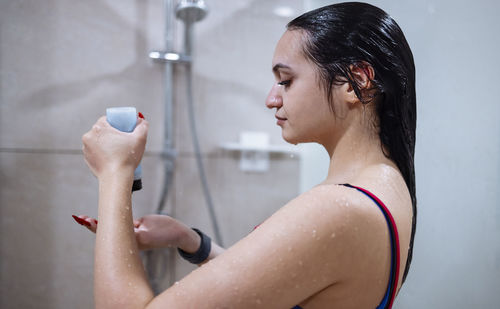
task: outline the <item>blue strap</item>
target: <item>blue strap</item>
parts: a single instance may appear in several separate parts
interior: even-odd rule
[[[390,271],[389,282],[387,287],[386,292],[382,301],[375,309],[385,309],[389,304],[390,300],[391,290],[394,280],[394,271],[396,260],[395,242],[395,238],[394,231],[390,223],[389,218],[383,208],[372,196],[361,190],[349,184],[341,184],[354,189],[355,189],[364,194],[372,200],[379,208],[383,213],[386,220],[390,232],[391,250],[391,266]],[[303,309],[298,304],[291,309]]]
[[[377,205],[384,215],[390,232],[391,250],[391,264],[389,280],[385,295],[382,301],[375,309],[383,309],[388,306],[390,301],[390,297],[394,280],[394,271],[396,260],[395,238],[394,231],[390,223],[389,218],[383,207],[369,194],[349,184],[342,184],[347,187],[353,188],[364,194],[368,197]]]

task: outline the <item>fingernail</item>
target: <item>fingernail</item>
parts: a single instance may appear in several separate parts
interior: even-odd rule
[[[74,215],[72,215],[72,216],[76,222],[80,224],[80,225],[84,225],[90,227],[90,223],[85,220],[78,217]]]
[[[138,112],[138,116],[143,119],[145,119],[144,115],[140,112]]]

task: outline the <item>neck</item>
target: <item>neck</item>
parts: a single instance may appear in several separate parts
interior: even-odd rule
[[[324,183],[333,184],[349,183],[354,181],[367,167],[379,164],[385,164],[394,165],[394,163],[383,154],[380,140],[377,134],[359,123],[358,124],[349,126],[337,140],[330,143],[324,143],[323,145],[329,153],[330,161],[328,175]]]

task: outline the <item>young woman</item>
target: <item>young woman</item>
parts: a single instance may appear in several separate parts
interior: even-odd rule
[[[277,82],[272,87],[266,101],[267,108],[276,109],[277,124],[282,128],[283,138],[290,143],[315,142],[324,146],[330,155],[330,164],[327,178],[319,185],[289,202],[246,237],[225,251],[204,235],[167,216],[148,216],[133,222],[131,206],[131,189],[134,171],[144,152],[148,127],[148,122],[140,118],[134,133],[122,133],[109,126],[103,116],[83,138],[85,159],[99,181],[99,222],[84,216],[77,218],[97,234],[95,254],[95,302],[97,308],[337,308],[390,308],[409,268],[415,227],[416,206],[414,168],[414,152],[416,119],[415,72],[412,54],[400,28],[387,13],[371,5],[359,3],[341,3],[311,11],[291,21],[276,47],[271,67]],[[137,250],[175,245],[185,259],[203,265],[155,298],[149,285]]]

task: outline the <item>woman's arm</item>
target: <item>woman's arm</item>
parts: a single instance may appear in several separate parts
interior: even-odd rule
[[[129,170],[117,170],[112,173],[103,175],[99,180],[99,228],[96,234],[94,277],[95,308],[144,308],[153,297],[142,263],[140,259],[134,233],[131,206],[131,189],[133,177],[133,169]]]
[[[218,307],[241,308],[289,308],[315,293],[339,281],[355,260],[354,252],[359,252],[359,232],[354,235],[351,229],[345,229],[356,216],[349,215],[354,207],[336,207],[331,190],[316,189],[300,196],[286,205],[246,237],[223,253],[221,248],[216,248],[210,255],[218,256],[200,267],[158,296],[154,298],[139,257],[133,225],[131,205],[131,190],[134,169],[138,164],[144,150],[147,122],[139,121],[134,133],[124,133],[111,128],[102,117],[91,131],[84,136],[84,152],[87,163],[99,180],[99,227],[97,234],[95,256],[95,302],[97,308],[214,308]]]
[[[99,195],[98,210],[99,226],[96,237],[94,272],[94,285],[95,303],[97,308],[143,308],[154,297],[138,254],[138,248],[134,234],[131,203],[131,191],[134,171],[141,159],[144,152],[147,137],[148,123],[139,118],[135,130],[131,133],[121,132],[111,127],[107,122],[105,117],[101,117],[91,130],[82,137],[85,160],[92,171],[99,181]]]
[[[148,250],[158,248],[176,247],[188,253],[193,253],[197,251],[200,246],[201,239],[199,235],[190,228],[181,222],[167,215],[162,215],[152,214],[140,218],[134,221],[134,230],[135,236],[139,250]],[[98,221],[87,216],[73,216],[78,223],[84,226],[93,233],[97,233]],[[198,265],[200,266],[222,253],[226,250],[212,241],[210,254],[204,262]]]
[[[201,238],[195,231],[179,221],[166,215],[148,215],[138,220],[135,225],[136,238],[140,249],[162,248],[169,247],[176,247],[188,253],[195,253],[199,248],[201,244]],[[212,241],[211,244],[211,250],[207,259],[198,265],[200,266],[224,252],[226,250]]]

